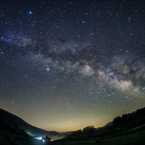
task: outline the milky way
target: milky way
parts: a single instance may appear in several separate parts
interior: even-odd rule
[[[1,66],[0,75],[0,107],[21,117],[25,120],[33,125],[49,130],[63,131],[74,130],[90,125],[97,127],[101,126],[110,121],[115,117],[124,113],[128,113],[144,106],[145,100],[145,38],[144,34],[145,20],[144,2],[140,0],[139,2],[131,1],[119,1],[101,2],[80,0],[82,1],[43,1],[39,2],[29,1],[28,3],[22,2],[3,2],[1,7],[0,36],[0,62]]]

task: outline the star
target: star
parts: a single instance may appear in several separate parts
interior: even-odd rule
[[[32,13],[32,11],[29,11],[30,16]]]
[[[50,69],[48,68],[45,70],[50,71]]]
[[[37,1],[28,3],[24,1],[22,4],[10,1],[1,4],[0,11],[2,14],[0,24],[1,31],[0,42],[0,62],[1,66],[0,73],[0,106],[13,114],[17,114],[32,125],[45,129],[63,132],[76,130],[92,124],[97,128],[102,126],[110,121],[115,117],[128,112],[128,113],[144,106],[145,102],[145,64],[144,35],[145,31],[144,14],[144,6],[142,1],[130,1],[128,9],[124,11],[120,8],[126,7],[127,1],[120,1],[116,10],[116,1],[109,1],[105,2],[81,0],[83,1],[70,1],[62,3],[61,1],[53,2],[41,2]]]

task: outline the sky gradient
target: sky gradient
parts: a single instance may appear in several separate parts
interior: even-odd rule
[[[136,1],[132,0],[114,0],[110,1],[86,0],[73,1],[68,0],[32,1],[34,0],[20,1],[16,1],[10,0],[1,2],[0,11],[0,108],[4,109],[20,117],[34,126],[42,128],[49,131],[71,131],[83,128],[90,125],[94,125],[96,127],[100,127],[113,120],[114,117],[134,111],[145,106],[145,28],[145,12],[144,8],[145,2],[141,0]]]

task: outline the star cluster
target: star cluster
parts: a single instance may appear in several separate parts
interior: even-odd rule
[[[97,127],[101,126],[110,121],[115,117],[124,113],[128,113],[144,106],[145,100],[145,38],[144,31],[145,23],[145,18],[144,3],[142,0],[136,1],[129,0],[103,1],[88,1],[84,0],[76,1],[68,1],[63,0],[59,1],[30,1],[26,2],[16,1],[3,1],[0,8],[0,63],[1,67],[0,72],[0,107],[5,109],[21,117],[33,125],[49,130],[64,131],[75,130],[90,125]]]

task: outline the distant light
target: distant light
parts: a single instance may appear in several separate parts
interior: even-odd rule
[[[36,139],[41,140],[42,140],[42,137],[39,137]]]
[[[44,138],[42,141],[45,142]]]
[[[85,23],[85,21],[82,21],[82,23]]]
[[[130,35],[132,36],[134,34],[131,33]]]
[[[129,52],[129,50],[126,51]]]
[[[32,14],[32,11],[29,11],[29,14]]]
[[[134,11],[137,12],[137,10]]]
[[[47,68],[47,72],[48,71],[51,69]]]

